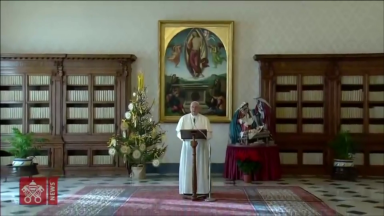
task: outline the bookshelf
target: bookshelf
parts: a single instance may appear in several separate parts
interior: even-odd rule
[[[67,113],[65,119],[66,121],[64,129],[65,129],[65,133],[72,134],[77,134],[81,135],[90,133],[90,114],[89,110],[91,101],[89,100],[91,92],[90,90],[90,81],[89,83],[90,76],[86,75],[70,75],[66,77],[66,101],[65,99]]]
[[[68,153],[67,161],[66,166],[86,166],[89,164],[88,159],[89,151],[86,149],[82,150],[78,150],[72,149],[67,151]]]
[[[360,134],[364,132],[364,99],[363,95],[364,89],[364,75],[342,75],[341,78],[340,90],[338,91],[340,95],[340,121],[339,125],[341,130],[349,131],[352,133],[356,133]]]
[[[120,122],[126,110],[129,101],[131,64],[137,59],[134,55],[82,55],[60,54],[2,54],[1,59],[0,94],[0,114],[1,136],[6,136],[14,126],[25,132],[33,132],[39,137],[47,138],[48,142],[39,145],[43,154],[35,158],[41,173],[49,175],[66,175],[70,176],[126,174],[126,168],[120,158],[110,157],[106,144],[111,135],[118,132]],[[13,157],[1,157],[2,165],[12,163]],[[1,148],[5,150],[10,147],[8,143],[1,143]]]
[[[28,111],[27,114],[27,126],[28,132],[32,132],[36,134],[51,134],[53,128],[52,127],[50,114],[51,112],[50,106],[50,102],[51,96],[50,98],[51,77],[48,75],[27,75],[27,93],[28,91],[27,106]]]
[[[369,117],[368,128],[368,133],[373,134],[384,134],[384,75],[371,75],[370,77],[369,75],[368,90],[368,106],[369,110],[368,113]]]
[[[276,79],[276,129],[275,129],[277,133],[296,133],[298,125],[298,109],[297,105],[298,101],[298,77],[293,75],[286,75],[284,76],[277,76]]]
[[[2,136],[12,133],[12,128],[17,128],[22,131],[24,131],[23,125],[24,113],[23,109],[25,108],[24,95],[25,90],[23,85],[25,76],[21,75],[1,75],[0,78],[0,128],[0,132]]]
[[[275,101],[276,109],[275,107],[276,119],[276,133],[291,133],[295,134],[299,133],[324,133],[324,76],[312,76],[290,75],[288,76],[277,76],[276,81],[276,97]]]
[[[110,156],[107,149],[106,143],[112,135],[118,132],[118,127],[128,104],[129,98],[130,79],[128,75],[131,69],[131,64],[136,58],[130,55],[108,55],[104,56],[96,55],[67,55],[64,65],[66,72],[63,77],[63,88],[67,94],[67,98],[62,100],[67,111],[63,116],[63,138],[65,143],[64,150],[64,156],[65,160],[64,165],[65,174],[71,176],[90,174],[107,174],[126,173],[126,168],[115,161],[120,159]]]
[[[116,165],[115,162],[114,157],[113,157],[108,154],[108,150],[101,148],[93,148],[91,151],[92,162],[92,166],[97,167],[103,167],[107,166],[111,167]]]
[[[39,164],[40,167],[48,168],[51,167],[50,156],[49,158],[50,153],[50,149],[41,149],[40,151],[41,155],[35,156],[34,161],[34,162]]]
[[[52,127],[50,113],[50,97],[51,77],[46,74],[36,74],[32,75],[24,74],[7,74],[2,72],[0,77],[1,91],[1,106],[0,110],[1,136],[6,136],[12,133],[12,128],[17,128],[24,133],[32,132],[38,137],[51,135]],[[39,168],[41,172],[50,171],[52,167],[50,155],[51,148],[42,145],[41,151],[41,155],[35,157],[34,161],[39,164]],[[2,158],[2,165],[12,164],[13,157]],[[1,147],[5,149],[9,148],[9,144],[3,142]]]
[[[117,124],[115,117],[115,110],[116,106],[115,103],[116,93],[115,89],[116,79],[114,76],[109,76],[96,75],[94,78],[94,82],[93,86],[94,91],[93,104],[93,133],[101,133],[114,134]]]
[[[80,135],[89,134],[105,134],[110,136],[115,132],[117,121],[115,113],[116,105],[115,76],[97,75],[68,75],[67,80],[66,89],[67,95],[65,103],[67,108],[66,118],[66,128],[65,132],[69,134],[76,134]]]
[[[313,75],[303,75],[301,82],[302,82],[301,87],[301,119],[302,133],[309,133],[322,134],[325,132],[324,127],[324,76],[320,75],[315,76]]]
[[[261,74],[261,97],[269,101],[272,107],[271,128],[275,142],[280,147],[280,157],[284,174],[322,175],[330,173],[334,159],[328,144],[340,130],[349,130],[360,146],[356,155],[355,164],[359,174],[367,176],[384,176],[384,168],[384,125],[384,54],[354,54],[332,55],[257,55],[253,58],[259,63]]]

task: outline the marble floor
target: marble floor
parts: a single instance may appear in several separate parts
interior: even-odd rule
[[[310,192],[321,199],[331,207],[344,215],[360,215],[375,216],[384,215],[384,179],[360,179],[356,182],[335,181],[319,178],[311,178],[284,178],[278,181],[260,182],[254,182],[253,185],[278,186],[299,186]],[[59,201],[64,198],[73,194],[85,186],[96,185],[141,185],[174,186],[178,185],[178,177],[174,176],[148,176],[147,180],[139,181],[132,181],[125,177],[103,177],[81,178],[59,178]],[[9,182],[1,182],[1,215],[5,216],[12,215],[25,215],[27,216],[34,215],[48,206],[31,206],[19,205],[18,197],[19,195],[19,187],[17,179],[9,179]],[[215,176],[212,181],[214,186],[227,185],[223,179]],[[237,185],[244,185],[243,181],[237,181],[233,188]]]

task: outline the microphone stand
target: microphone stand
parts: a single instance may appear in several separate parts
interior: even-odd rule
[[[209,173],[208,177],[209,183],[209,190],[208,197],[204,200],[207,202],[214,202],[217,200],[213,198],[212,199],[211,192],[212,188],[211,171],[211,147],[209,143],[209,165],[208,169]],[[204,135],[208,144],[208,140],[206,135],[205,137],[204,133],[202,133],[200,129],[196,128],[195,123],[195,118],[193,118],[193,124],[195,125],[193,125],[195,129],[196,129],[201,132],[200,133]]]
[[[208,197],[204,200],[207,202],[214,202],[217,200],[211,197],[211,195],[212,182],[211,177],[211,147],[209,143],[209,177],[208,175],[209,179],[209,192]]]

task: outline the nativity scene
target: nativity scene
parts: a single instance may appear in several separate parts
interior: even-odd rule
[[[261,144],[271,144],[272,139],[270,131],[269,132],[270,123],[271,107],[268,102],[261,98],[255,98],[256,102],[256,105],[254,109],[250,109],[248,102],[243,102],[239,108],[235,112],[233,116],[232,120],[230,124],[230,140],[232,144],[242,144],[246,145],[254,143]]]

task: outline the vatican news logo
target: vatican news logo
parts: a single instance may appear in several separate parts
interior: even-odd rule
[[[22,177],[19,182],[19,201],[20,205],[58,205],[58,177],[48,177],[50,178],[42,177],[34,177],[30,178],[26,177]]]

